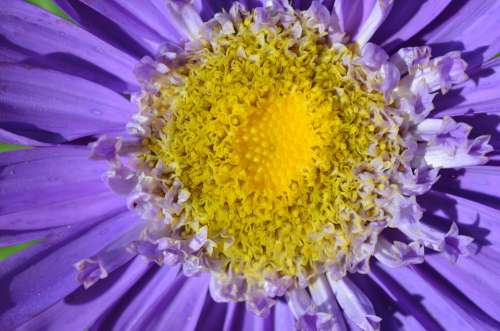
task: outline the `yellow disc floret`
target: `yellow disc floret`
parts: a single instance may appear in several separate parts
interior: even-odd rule
[[[308,105],[304,96],[292,95],[274,100],[265,105],[250,112],[245,118],[236,133],[235,145],[233,153],[236,153],[238,167],[243,169],[247,178],[246,187],[248,191],[268,190],[278,194],[290,189],[292,181],[300,181],[302,172],[314,166],[314,148],[318,147],[321,141],[313,126],[312,120],[313,116],[308,112]]]
[[[398,143],[388,140],[378,142],[386,129],[381,123],[384,98],[380,93],[368,90],[352,76],[345,64],[352,56],[355,48],[334,49],[318,31],[304,27],[301,39],[294,38],[290,29],[280,28],[254,30],[251,25],[254,18],[250,15],[235,27],[234,33],[224,34],[197,50],[187,54],[185,62],[158,79],[159,91],[154,100],[154,106],[165,120],[146,142],[149,152],[142,156],[149,162],[160,161],[173,169],[175,176],[190,193],[190,198],[184,206],[185,220],[182,236],[188,239],[203,226],[208,227],[208,237],[215,243],[207,253],[211,257],[220,260],[227,269],[250,278],[260,279],[270,273],[292,276],[316,269],[318,264],[333,261],[338,254],[348,252],[351,244],[349,233],[358,231],[377,218],[378,212],[375,206],[359,198],[358,193],[362,183],[356,174],[356,169],[387,153],[398,153]]]

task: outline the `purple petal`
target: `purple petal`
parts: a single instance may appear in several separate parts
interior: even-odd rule
[[[149,280],[133,291],[131,299],[124,301],[125,308],[118,306],[108,314],[108,319],[99,327],[109,330],[121,330],[125,329],[130,331],[153,330],[190,330],[194,331],[205,304],[208,292],[208,275],[187,278],[179,274],[179,268],[161,267]]]
[[[375,255],[378,261],[389,267],[401,267],[413,264],[422,263],[424,260],[424,247],[418,242],[413,242],[408,245],[402,242],[395,241],[391,243],[382,237],[380,237],[377,243],[377,249]]]
[[[500,95],[498,91],[500,88],[500,66],[497,65],[487,69],[479,70],[477,73],[471,74],[471,79],[462,84],[455,86],[446,96],[442,97],[438,96],[435,101],[436,116],[452,116],[468,114],[485,113],[495,113],[500,111],[498,105],[500,102]]]
[[[23,136],[17,135],[8,131],[1,129],[0,130],[0,141],[3,143],[13,144],[27,146],[47,146],[47,144],[38,141],[33,139],[27,138]]]
[[[372,263],[372,272],[368,275],[362,275],[356,274],[349,276],[356,284],[369,298],[372,302],[377,313],[382,318],[381,325],[381,330],[414,331],[427,331],[431,330],[440,331],[445,331],[421,303],[421,298],[407,291],[401,285],[386,272],[379,267],[377,263]]]
[[[0,266],[0,294],[3,298],[0,304],[0,329],[11,329],[22,324],[57,302],[81,285],[76,279],[76,272],[71,265],[86,257],[94,255],[111,241],[120,236],[136,223],[136,215],[127,212],[110,218],[103,218],[79,225],[60,233],[46,241],[33,246],[2,262]]]
[[[464,82],[469,78],[465,72],[467,64],[461,57],[461,53],[457,51],[453,51],[439,57],[433,58],[428,66],[416,71],[413,84],[415,84],[422,80],[427,84],[430,90],[434,92],[440,90],[442,94],[447,93],[453,85],[459,84]]]
[[[249,311],[246,311],[243,320],[243,325],[240,331],[268,331],[273,330],[273,320],[272,316],[260,317],[256,315]]]
[[[500,204],[495,204],[495,200],[500,196],[500,188],[498,184],[500,181],[500,168],[495,166],[474,166],[459,170],[451,170],[448,172],[443,172],[441,178],[433,189],[447,193],[451,193],[462,196],[480,203],[493,204],[493,206],[500,206]]]
[[[287,305],[281,302],[277,302],[277,304],[273,307],[274,313],[274,330],[284,329],[285,330],[293,330],[293,329],[295,325],[295,321]]]
[[[393,53],[399,48],[401,44],[408,40],[427,26],[450,4],[451,0],[434,0],[432,1],[395,1],[394,6],[384,22],[372,38],[373,42],[385,48],[388,52]]]
[[[500,252],[497,247],[486,247],[480,251],[478,255],[458,260],[456,264],[451,263],[439,255],[431,255],[426,258],[427,262],[455,286],[479,307],[491,316],[495,317],[500,309],[500,303],[497,299],[500,294],[498,283],[500,279],[500,263],[497,257]]]
[[[40,208],[41,213],[45,207],[55,204],[62,204],[77,199],[88,198],[94,195],[104,193],[108,191],[101,181],[100,177],[107,167],[106,163],[101,161],[93,161],[88,159],[88,149],[79,147],[44,147],[33,149],[3,153],[0,162],[2,178],[0,182],[0,215],[6,215]],[[38,228],[48,227],[46,226],[67,224],[67,220],[54,220],[53,224],[49,223],[45,225],[39,224]],[[31,227],[29,223],[17,226],[12,224],[13,229],[26,229]],[[37,225],[31,224],[36,229]]]
[[[159,267],[155,265],[148,264],[150,267],[148,274],[140,279],[117,304],[109,309],[99,322],[99,327],[94,326],[90,330],[140,330],[141,327],[147,326],[148,321],[146,317],[151,317],[160,301],[164,295],[169,295],[173,297],[172,291],[178,290],[182,284],[183,279],[178,276],[179,268]],[[139,263],[144,265],[144,261],[135,258],[134,263]],[[154,316],[155,321],[161,316]],[[99,282],[95,287],[102,286]],[[101,283],[107,283],[106,279]]]
[[[397,66],[401,74],[408,72],[413,75],[417,69],[421,66],[426,66],[429,64],[431,56],[431,49],[426,46],[422,47],[410,47],[399,49],[391,58],[391,62]]]
[[[159,2],[137,0],[125,1],[121,0],[99,1],[82,0],[81,2],[85,4],[107,18],[114,22],[130,35],[152,54],[156,54],[160,46],[167,41],[171,41],[178,42],[183,34],[171,25],[171,20],[166,15],[165,6],[165,2]]]
[[[496,316],[499,308],[499,303],[494,293],[498,291],[499,267],[498,257],[500,253],[498,248],[500,244],[500,234],[498,230],[500,215],[498,208],[492,208],[482,203],[488,200],[481,197],[475,202],[457,195],[433,192],[424,197],[421,202],[428,211],[426,218],[431,219],[433,223],[442,225],[445,230],[453,221],[457,221],[461,233],[473,238],[478,247],[477,254],[459,260],[453,265],[439,256],[431,256],[427,257],[430,264],[440,272],[476,303],[492,316]],[[492,181],[490,185],[494,185],[498,182]],[[485,181],[489,181],[486,176]]]
[[[123,267],[116,271],[107,279],[88,290],[81,288],[81,287],[40,314],[36,315],[26,323],[21,326],[18,330],[82,330],[86,329],[96,321],[108,308],[113,307],[128,290],[139,280],[144,276],[149,266],[138,258],[128,265]]]
[[[79,0],[53,0],[66,14],[69,17],[85,30],[111,45],[137,59],[139,59],[146,54],[152,54],[128,33],[127,29],[115,23],[108,17],[100,13]]]
[[[377,70],[390,58],[385,51],[377,45],[371,43],[367,43],[362,47],[361,54],[362,60],[364,65],[369,68],[373,70]]]
[[[426,44],[434,44],[432,53],[440,55],[452,50],[465,50],[471,52],[475,52],[471,55],[476,58],[470,64],[479,64],[478,61],[484,60],[488,60],[500,51],[500,32],[498,28],[498,15],[500,11],[500,2],[493,0],[486,1],[452,1],[435,21],[415,37]]]
[[[339,19],[339,23],[342,29],[351,36],[352,40],[356,41],[361,45],[367,43],[390,12],[393,2],[392,0],[337,0],[335,3],[335,10]]]
[[[473,245],[473,238],[463,235],[459,235],[457,223],[452,223],[452,225],[447,233],[444,238],[442,252],[451,262],[456,263],[459,256],[468,256],[473,254],[476,249],[475,245]]]
[[[477,202],[453,194],[431,191],[419,199],[419,203],[426,209],[426,216],[431,215],[445,221],[443,224],[442,232],[446,232],[453,221],[458,223],[462,232],[466,235],[473,237],[480,246],[485,246],[494,243],[495,245],[500,244],[500,231],[491,231],[491,229],[495,229],[498,224],[497,218],[500,218],[500,212],[497,208],[493,208],[481,202]],[[485,249],[486,247],[480,248]]]
[[[112,191],[120,195],[127,196],[133,190],[137,183],[137,176],[135,172],[131,169],[124,165],[119,161],[115,161],[111,167],[104,175],[104,179],[106,183]]]
[[[135,255],[128,250],[128,245],[139,237],[144,227],[143,223],[138,221],[136,226],[133,227],[125,233],[109,243],[108,245],[96,254],[77,262],[74,266],[78,272],[77,278],[79,282],[83,284],[86,289],[92,286],[101,279],[104,279],[115,270],[130,261]]]
[[[246,308],[244,304],[235,302],[231,302],[227,304],[227,308],[226,315],[223,326],[222,331],[226,331],[241,330],[243,322],[244,317],[246,313]]]
[[[319,330],[330,330],[343,331],[347,330],[343,314],[338,304],[334,294],[325,276],[320,276],[308,286],[313,300],[317,307],[316,316],[319,316],[317,326]]]
[[[345,316],[361,329],[365,331],[371,331],[379,329],[380,318],[376,316],[373,306],[368,298],[348,277],[344,277],[342,280],[336,281],[329,277],[330,285],[338,301],[344,312]]]
[[[4,0],[3,5],[0,9],[0,33],[9,41],[17,46],[40,55],[59,54],[79,59],[96,66],[130,84],[131,87],[135,85],[135,78],[132,71],[136,63],[135,59],[102,41],[89,33],[81,29],[76,25],[36,7],[22,1],[10,0]]]
[[[482,330],[497,330],[500,324],[487,315],[471,302],[450,283],[426,265],[422,268],[419,265],[412,268],[417,268],[418,272],[408,268],[401,268],[387,269],[383,267],[374,267],[373,270],[375,276],[382,286],[386,287],[387,291],[397,298],[403,295],[412,295],[414,303],[407,302],[406,307],[409,313],[422,319],[423,326],[432,325],[432,329],[443,330],[465,330],[469,331]],[[436,323],[441,326],[440,328],[436,326]]]
[[[29,137],[32,131],[51,132],[60,136],[62,140],[71,140],[90,135],[114,131],[122,131],[130,117],[136,110],[134,105],[118,94],[94,83],[72,76],[54,71],[16,65],[0,65],[0,107],[2,107],[2,117],[0,121],[0,126],[17,134]]]

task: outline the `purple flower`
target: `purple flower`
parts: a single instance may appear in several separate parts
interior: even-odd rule
[[[500,330],[499,193],[499,128],[500,54],[500,1],[272,0],[211,1],[207,0],[56,0],[71,20],[63,20],[21,0],[4,0],[0,9],[0,141],[31,148],[0,154],[0,247],[35,240],[40,242],[0,263],[0,330]]]

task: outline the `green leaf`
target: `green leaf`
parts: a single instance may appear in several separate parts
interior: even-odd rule
[[[5,144],[1,142],[0,143],[0,153],[5,152],[29,148],[30,147],[19,145],[9,144]]]
[[[69,17],[51,0],[25,0],[28,2],[38,6],[47,10],[48,11],[53,13],[65,19],[69,19]]]
[[[31,241],[19,245],[13,246],[4,247],[0,247],[0,261],[1,261],[12,255],[37,243],[37,241]]]

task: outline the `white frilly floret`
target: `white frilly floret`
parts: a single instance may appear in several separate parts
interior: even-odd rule
[[[375,331],[380,329],[380,324],[381,318],[375,315],[375,311],[372,304],[367,296],[347,277],[344,278],[338,281],[330,278],[328,272],[327,275],[331,287],[346,317],[362,330],[367,331]]]
[[[429,119],[424,121],[418,126],[416,131],[422,140],[426,140],[427,144],[421,144],[419,153],[427,165],[436,168],[457,168],[483,164],[487,162],[486,154],[494,150],[489,143],[490,136],[480,136],[474,139],[468,139],[471,127],[463,123],[457,123],[452,119],[447,117],[442,119]]]

